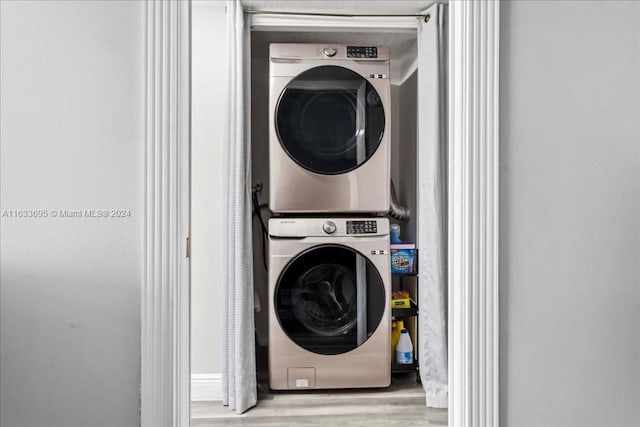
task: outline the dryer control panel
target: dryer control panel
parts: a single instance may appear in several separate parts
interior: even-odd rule
[[[368,70],[367,73],[384,74],[388,74],[390,55],[390,51],[388,46],[362,46],[330,44],[311,44],[295,43],[291,44],[283,43],[271,43],[269,49],[269,56],[271,64],[270,69],[273,76],[274,68],[277,76],[298,76],[300,67],[298,65],[295,72],[290,70],[291,66],[292,60],[298,61],[308,59],[312,60],[335,61],[345,60],[370,61],[375,63],[380,67],[380,71],[372,70]]]
[[[374,220],[359,220],[357,221],[346,221],[347,227],[347,234],[377,234],[377,222]]]

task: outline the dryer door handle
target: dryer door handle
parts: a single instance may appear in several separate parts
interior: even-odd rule
[[[301,61],[301,59],[293,58],[271,58],[271,62],[276,63],[300,63]]]

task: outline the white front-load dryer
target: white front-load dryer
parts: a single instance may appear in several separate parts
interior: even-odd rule
[[[391,117],[389,67],[389,48],[378,46],[356,46],[313,44],[270,44],[269,158],[270,208],[274,213],[351,213],[356,212],[381,213],[389,211]]]
[[[390,383],[390,310],[391,282],[389,244],[389,221],[385,218],[271,218],[269,222],[269,365],[270,386],[273,390],[378,387],[387,387]]]

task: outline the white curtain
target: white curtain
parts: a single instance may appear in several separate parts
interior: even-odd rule
[[[444,104],[445,84],[444,60],[443,5],[435,5],[428,10],[430,17],[429,22],[419,21],[418,30],[418,198],[419,286],[419,357],[420,375],[426,394],[427,406],[441,408],[448,407],[448,389],[446,301],[446,202],[446,161],[445,116],[446,108]]]
[[[224,150],[225,154],[225,221],[224,242],[225,264],[223,285],[223,308],[222,371],[223,403],[240,414],[255,405],[257,400],[256,367],[254,333],[254,303],[252,255],[250,157],[250,27],[239,1],[229,0],[227,4],[228,69]]]
[[[427,406],[441,408],[448,407],[446,257],[446,144],[445,100],[444,15],[442,5],[434,5],[429,9],[430,21],[418,23],[418,204],[417,208],[419,260],[419,359],[421,380],[426,393]],[[241,414],[257,403],[254,328],[254,306],[252,258],[250,184],[250,72],[250,29],[247,16],[243,13],[241,1],[227,0],[229,73],[227,84],[227,115],[225,141],[226,212],[224,245],[226,256],[224,277],[223,338],[223,403]]]

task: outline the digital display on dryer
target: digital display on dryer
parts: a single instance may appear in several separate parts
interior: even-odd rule
[[[377,233],[377,222],[374,220],[368,220],[366,221],[347,221],[347,234],[373,234]]]
[[[353,46],[347,46],[347,58],[378,58],[377,47]]]

